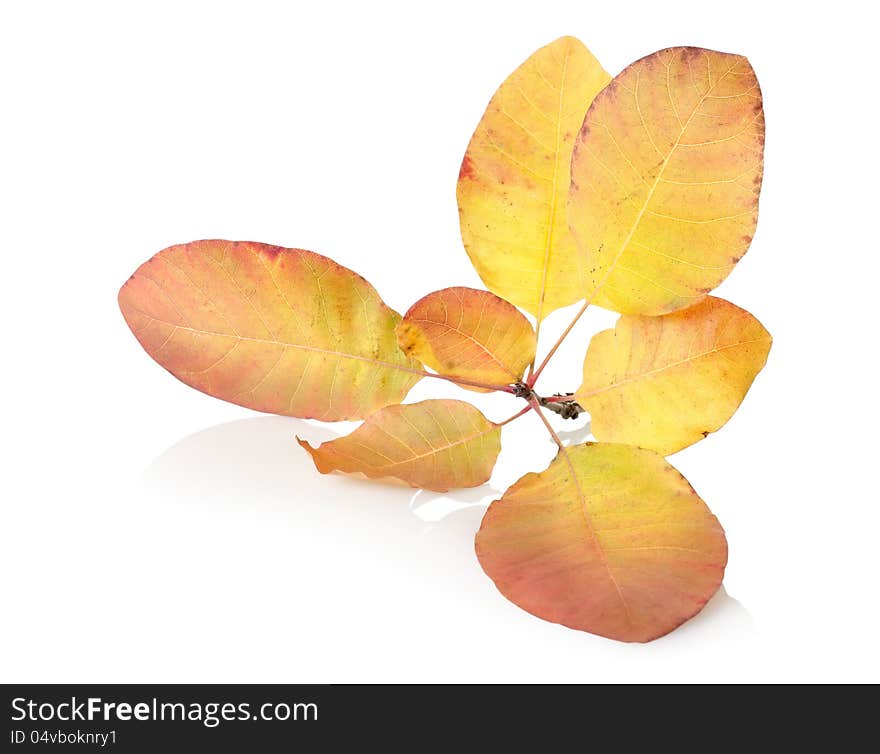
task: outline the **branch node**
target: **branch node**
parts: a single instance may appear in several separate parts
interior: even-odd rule
[[[556,413],[564,419],[575,419],[586,410],[578,403],[574,400],[567,399],[573,393],[566,393],[564,394],[556,394],[548,398],[540,398],[538,399],[541,406],[547,408]]]
[[[526,383],[519,381],[513,385],[513,393],[516,397],[530,399],[533,394],[532,390]]]

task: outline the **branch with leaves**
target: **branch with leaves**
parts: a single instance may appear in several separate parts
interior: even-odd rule
[[[614,639],[644,642],[664,635],[698,612],[720,586],[728,556],[722,527],[687,482],[664,458],[702,439],[730,419],[767,359],[772,338],[752,314],[711,295],[747,250],[755,230],[763,166],[764,120],[760,87],[746,58],[687,46],[662,50],[633,63],[612,80],[581,42],[566,36],[537,51],[499,87],[475,132],[462,162],[457,190],[463,246],[488,290],[454,287],[428,294],[401,316],[386,306],[375,289],[356,273],[315,252],[250,242],[202,241],[167,248],[142,265],[119,291],[122,315],[148,354],[183,382],[210,395],[260,411],[325,421],[364,420],[352,433],[314,448],[300,440],[321,473],[337,471],[400,479],[416,487],[440,491],[481,485],[489,479],[501,448],[502,427],[535,411],[559,449],[546,471],[527,474],[490,505],[475,540],[479,562],[506,598],[541,618]],[[538,394],[538,381],[576,323],[592,303],[622,314],[614,328],[594,335],[584,358],[582,385],[572,393]],[[402,402],[421,378],[444,379],[471,391],[507,393],[525,404],[505,421],[495,424],[468,402],[448,399]],[[550,312],[579,300],[584,303],[561,337],[537,360],[541,323]],[[568,419],[589,411],[594,442],[565,447],[544,411]]]

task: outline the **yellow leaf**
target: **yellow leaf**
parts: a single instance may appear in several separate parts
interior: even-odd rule
[[[565,207],[570,178],[570,165],[573,143],[591,101],[611,79],[582,43],[571,37],[563,37],[536,52],[505,80],[493,97],[470,142],[462,164],[457,189],[462,238],[473,265],[488,288],[536,316],[539,321],[550,312],[584,297],[583,265],[567,225]]]
[[[592,433],[598,440],[636,445],[668,455],[694,443],[723,426],[737,409],[756,376],[766,361],[773,340],[760,322],[747,312],[722,299],[709,297],[695,306],[660,317],[623,315],[613,330],[602,331],[593,337],[584,362],[584,380],[574,398],[591,414]]]
[[[427,400],[419,403],[389,406],[373,414],[351,434],[313,448],[303,440],[298,440],[301,446],[310,453],[319,471],[325,474],[335,470],[351,473],[360,472],[371,478],[393,477],[404,481],[412,486],[443,492],[453,488],[478,486],[489,479],[501,447],[500,440],[501,426],[490,421],[477,409],[470,404],[455,400]]]
[[[664,635],[697,613],[720,586],[727,558],[726,540],[720,525],[686,480],[657,453],[625,445],[589,444],[562,449],[546,471],[525,476],[489,507],[476,538],[476,552],[483,568],[504,596],[537,617],[617,640],[645,642]]]
[[[386,405],[399,402],[421,376],[418,363],[400,352],[393,332],[401,317],[384,304],[373,287],[357,274],[316,253],[255,243],[213,240],[168,247],[141,266],[119,291],[119,304],[126,321],[148,354],[183,382],[210,395],[260,411],[309,418],[332,420],[361,418]]]
[[[601,306],[627,314],[662,314],[696,303],[721,282],[747,250],[755,229],[763,167],[764,121],[761,92],[753,70],[745,57],[684,46],[660,51],[629,65],[593,102],[574,147],[568,217],[587,269],[586,297]]]
[[[429,294],[412,306],[397,329],[398,342],[402,350],[443,375],[467,379],[484,385],[484,390],[517,382],[535,355],[536,334],[528,320],[511,304],[487,291],[461,287],[452,287]],[[479,386],[461,386],[481,390]]]

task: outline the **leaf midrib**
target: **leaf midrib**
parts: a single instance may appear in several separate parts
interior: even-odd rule
[[[457,333],[466,339],[472,342],[513,381],[518,379],[517,374],[504,363],[485,345],[474,336],[455,326],[446,323],[442,323],[432,319],[418,318],[413,317],[408,319],[410,321],[438,327],[444,327],[448,330]]]
[[[567,44],[564,54],[559,91],[557,115],[551,202],[549,211],[547,236],[546,237],[538,309],[535,317],[539,323],[542,319],[546,293],[550,256],[554,238],[559,191],[558,186],[558,178],[562,113],[567,69],[571,53]]]
[[[184,331],[206,336],[231,339],[237,342],[249,342],[295,349],[299,350],[372,363],[385,367],[423,376],[422,371],[391,362],[336,350],[319,348],[281,340],[253,337],[207,330],[179,324],[158,318],[136,307],[129,305],[132,310],[153,321]]]
[[[636,232],[671,159],[697,112],[711,93],[730,73],[739,64],[739,57],[702,95],[683,125],[675,142],[667,153],[647,194],[641,208],[632,224],[626,237],[621,245],[599,284],[593,291],[587,302],[594,300],[613,272]],[[637,70],[636,87],[634,94],[637,107],[638,105],[638,72]],[[650,134],[645,124],[645,130],[650,139]],[[670,103],[675,107],[670,94]]]
[[[586,527],[599,555],[608,577],[615,589],[626,614],[627,620],[631,626],[636,623],[622,589],[615,577],[607,558],[606,552],[602,546],[588,510],[586,496],[581,486],[576,469],[565,446],[560,446],[559,450],[565,459],[570,471],[575,488],[581,504],[581,509]]]
[[[459,446],[486,435],[498,429],[500,425],[490,422],[490,427],[454,441],[449,441],[444,445],[434,447],[424,453],[414,454],[404,460],[396,461],[388,459],[389,463],[374,466],[375,468],[384,470],[394,468]],[[388,430],[377,425],[372,425],[407,447],[396,435],[391,434]],[[335,451],[355,461],[362,462],[362,460],[335,447]],[[376,453],[374,448],[364,444],[358,439],[358,443]]]

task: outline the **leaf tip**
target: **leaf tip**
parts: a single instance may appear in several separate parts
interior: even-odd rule
[[[547,46],[574,47],[585,47],[584,43],[578,38],[571,35],[562,35],[552,42]]]
[[[311,453],[312,451],[316,449],[311,446],[308,441],[295,434],[295,439],[300,446],[306,450]]]
[[[321,457],[318,452],[320,449],[320,444],[318,447],[314,447],[306,440],[295,434],[295,438],[300,447],[304,449],[310,456],[317,470],[322,474],[327,474],[332,469],[326,464],[321,462]]]

